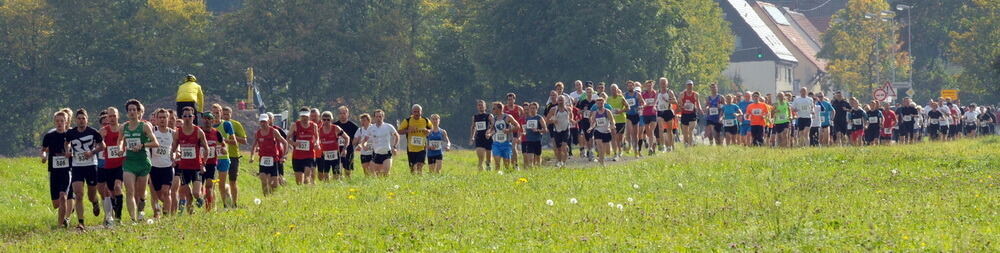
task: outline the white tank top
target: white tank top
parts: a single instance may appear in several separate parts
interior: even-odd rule
[[[153,133],[154,136],[159,143],[159,147],[151,149],[151,156],[150,158],[151,166],[155,167],[164,168],[173,166],[173,161],[170,155],[170,150],[174,142],[173,137],[174,131],[171,129],[164,133],[160,131],[158,127],[155,127]]]
[[[568,111],[561,109],[557,109],[555,116],[554,130],[558,132],[560,132],[568,130],[570,126],[569,127],[570,121],[570,114]]]

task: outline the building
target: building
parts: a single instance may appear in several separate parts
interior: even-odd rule
[[[793,91],[794,70],[799,61],[774,32],[769,27],[755,9],[753,5],[745,0],[718,0],[723,11],[726,19],[731,25],[735,40],[735,49],[730,58],[730,63],[723,72],[724,76],[731,79],[739,89],[744,90],[759,91],[763,93],[775,93],[781,91]]]
[[[809,20],[817,29],[821,33],[826,31],[830,26],[833,15],[838,11],[845,8],[847,6],[848,0],[767,0],[767,2],[774,4],[780,7],[785,7],[792,11],[803,14],[803,17]]]
[[[815,92],[821,91],[827,87],[828,73],[826,69],[827,61],[816,56],[821,49],[822,44],[817,30],[803,14],[791,11],[786,8],[779,7],[770,3],[757,1],[754,9],[762,18],[767,26],[776,34],[779,39],[790,51],[798,61],[793,73],[792,90],[797,90],[803,87]]]

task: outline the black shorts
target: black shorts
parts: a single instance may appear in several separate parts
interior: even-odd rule
[[[429,164],[434,164],[440,161],[443,161],[443,154],[437,154],[439,155],[427,156],[428,165]]]
[[[307,167],[315,167],[315,159],[313,158],[308,158],[306,159],[294,159],[292,160],[293,166],[293,171],[297,173],[303,173]]]
[[[688,125],[692,122],[697,122],[698,119],[696,114],[691,113],[689,114],[681,114],[681,124],[684,125]]]
[[[475,137],[475,147],[478,148],[482,148],[486,150],[491,150],[492,148],[492,140],[484,136],[480,136],[478,135],[476,136]]]
[[[961,130],[961,126],[959,125],[951,125],[949,128],[949,129],[948,133],[950,137],[955,137]]]
[[[675,117],[675,115],[673,111],[672,110],[669,110],[665,111],[657,111],[657,116],[667,122],[668,122],[674,119]]]
[[[569,131],[570,137],[569,141],[571,141],[567,144],[575,144],[579,145],[578,140],[580,133],[579,129],[577,128],[570,128]]]
[[[864,138],[866,142],[871,142],[879,138],[881,130],[881,129],[880,125],[876,124],[872,125],[871,124],[866,128],[865,129],[864,134]]]
[[[336,160],[331,160],[319,159],[318,162],[318,172],[321,173],[329,173],[332,171],[334,175],[339,175],[340,173],[340,168],[341,164],[340,159]]]
[[[260,166],[259,169],[259,174],[274,177],[279,176],[279,173],[278,166]],[[278,165],[278,162],[274,164]]]
[[[217,164],[206,164],[205,166],[205,170],[202,174],[202,178],[207,181],[208,180],[214,179],[216,178]]]
[[[812,122],[810,118],[798,118],[796,122],[796,127],[797,131],[801,131],[809,128],[810,127]]]
[[[238,177],[240,161],[239,157],[230,157],[230,167],[227,173],[228,175],[228,180],[231,182],[236,182]]]
[[[901,123],[899,129],[897,133],[899,136],[903,136],[907,137],[911,136],[914,132],[914,123],[910,122],[911,123],[907,123],[903,122],[905,123]]]
[[[372,162],[373,158],[373,155],[360,155],[360,159],[361,163],[368,163]]]
[[[354,148],[353,146],[344,147],[346,148],[345,154],[344,156],[339,158],[341,168],[344,170],[353,170],[353,166]]]
[[[385,162],[386,161],[392,158],[392,154],[391,153],[385,154],[379,154],[375,153],[377,154],[373,154],[372,161],[373,163],[378,164],[384,164]]]
[[[180,175],[181,181],[181,186],[185,186],[193,182],[202,182],[201,174],[199,170],[187,170],[177,169]]]
[[[736,126],[727,126],[729,127],[724,127],[723,130],[725,133],[734,135],[738,134],[738,127]]]
[[[71,180],[71,174],[69,168],[64,168],[62,169],[53,169],[49,170],[49,182],[50,196],[51,200],[57,200],[60,198],[60,194],[66,194],[68,199],[70,190]]]
[[[284,175],[285,167],[285,163],[282,161],[278,162],[277,160],[275,163],[275,169],[276,171],[278,176],[282,176]]]
[[[99,169],[97,172],[98,174],[98,183],[103,183],[107,185],[108,189],[114,190],[115,181],[123,181],[123,169],[121,166],[116,168]]]
[[[92,166],[72,167],[71,171],[72,179],[72,183],[79,182],[83,182],[90,186],[95,186],[97,183],[97,171],[96,164]]]
[[[526,154],[530,154],[539,155],[539,157],[542,153],[541,142],[539,141],[526,141],[522,143],[522,151]]]
[[[977,129],[977,126],[975,125],[966,125],[965,128],[965,134],[970,134],[974,133]]]
[[[774,124],[772,133],[782,133],[789,125],[789,123],[784,123],[780,124]]]
[[[834,124],[834,129],[833,133],[841,134],[845,135],[849,135],[850,132],[848,128],[849,123],[845,120],[841,121],[835,121]]]
[[[583,119],[578,122],[578,129],[590,129],[591,124],[590,123],[589,119]],[[585,140],[590,141],[593,137],[593,133],[589,131],[582,131],[576,130],[578,131],[580,135],[584,136]],[[574,136],[578,136],[575,133]]]
[[[607,143],[611,141],[612,137],[611,133],[603,133],[596,131],[594,131],[593,134],[594,138],[604,143]]]
[[[617,134],[619,134],[620,135],[625,133],[626,128],[626,124],[624,123],[616,123],[615,125]]]
[[[658,116],[654,115],[644,115],[640,117],[643,124],[647,125],[651,124],[655,125],[657,124],[656,117]]]
[[[409,165],[413,166],[419,163],[420,164],[425,164],[427,155],[425,151],[420,151],[416,152],[407,152],[407,156]]]
[[[626,120],[633,125],[638,125],[639,123],[639,119],[640,119],[638,114],[626,114]]]
[[[723,128],[722,123],[718,121],[714,121],[708,120],[706,122],[706,128],[708,127],[712,127],[716,132],[717,133],[721,132]]]
[[[567,144],[567,146],[570,142],[570,132],[568,129],[567,131],[555,132],[557,131],[551,132],[551,134],[557,147],[561,146],[563,144]]]
[[[172,180],[175,173],[173,168],[169,167],[152,167],[150,173],[150,179],[153,186],[154,191],[158,191],[162,189],[162,186],[167,186],[169,189],[172,184]],[[181,174],[177,174],[177,176],[182,176]]]

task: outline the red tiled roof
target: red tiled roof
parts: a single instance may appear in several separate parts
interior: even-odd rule
[[[821,70],[826,71],[827,61],[817,58],[818,49],[811,45],[809,36],[804,32],[800,32],[795,26],[776,23],[770,15],[764,15],[762,16],[769,16],[765,19],[776,26],[782,35],[790,41],[792,47],[800,51],[808,61],[817,66]],[[758,1],[757,4],[761,9],[770,8],[778,8],[772,4]],[[781,12],[782,18],[787,17],[785,10]]]

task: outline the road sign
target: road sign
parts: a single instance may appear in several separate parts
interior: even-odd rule
[[[959,99],[958,92],[959,94],[959,90],[956,90],[952,89],[950,90],[942,90],[941,93],[941,97],[944,98],[949,98],[953,100],[957,100]]]
[[[887,81],[888,82],[885,82],[883,87],[882,88],[887,94],[889,96],[896,96],[896,89],[894,88],[892,83]]]
[[[898,88],[912,88],[911,83],[909,82],[895,82],[894,84],[893,82],[893,87]]]
[[[885,100],[888,96],[887,92],[883,89],[879,88],[881,89],[876,89],[873,93],[873,97],[878,101],[885,101]]]
[[[911,97],[915,95],[915,91],[911,88],[906,91],[907,96]]]

